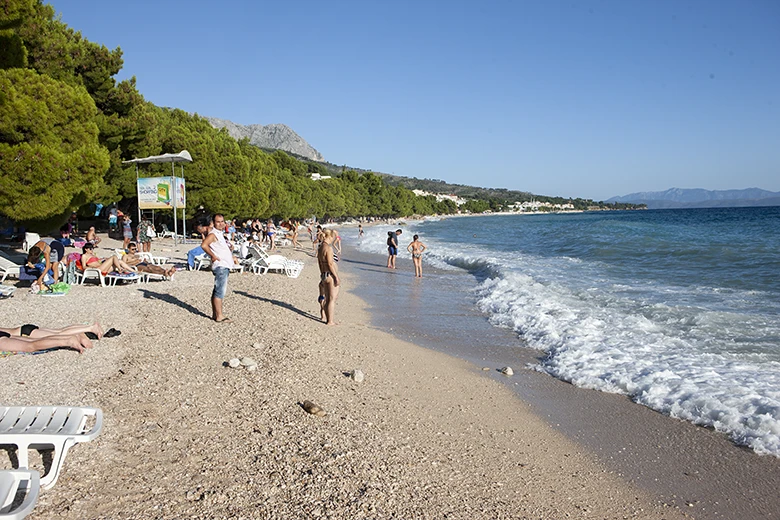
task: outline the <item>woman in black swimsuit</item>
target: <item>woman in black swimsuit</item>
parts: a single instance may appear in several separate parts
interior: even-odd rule
[[[87,326],[75,325],[59,329],[42,329],[35,325],[28,324],[13,328],[0,328],[0,351],[9,352],[32,352],[61,347],[74,349],[81,353],[87,348],[92,348],[92,343],[89,338],[99,339],[104,335],[99,323]]]

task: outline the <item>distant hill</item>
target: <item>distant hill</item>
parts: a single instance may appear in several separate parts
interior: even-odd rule
[[[277,124],[261,125],[257,124],[245,126],[226,120],[203,116],[215,128],[225,128],[232,137],[236,139],[248,138],[250,144],[265,149],[276,149],[291,153],[309,160],[320,162],[325,160],[321,153],[314,148],[295,132],[284,124]]]
[[[528,192],[503,188],[488,188],[448,183],[442,180],[432,179],[420,179],[394,175],[345,165],[340,166],[325,161],[321,154],[290,128],[282,124],[261,125],[257,124],[245,126],[223,119],[203,116],[212,126],[219,129],[225,128],[234,139],[248,138],[250,144],[267,151],[282,150],[300,160],[311,163],[313,170],[323,174],[338,175],[345,170],[352,170],[362,173],[370,171],[382,177],[391,186],[402,186],[411,190],[417,189],[432,193],[455,195],[462,198],[487,200],[494,199],[511,203],[535,200],[560,204],[570,202],[578,209],[605,206],[588,199],[572,199],[554,196],[537,195]],[[632,205],[629,204],[618,209],[631,209]]]
[[[716,190],[672,188],[666,191],[656,192],[639,192],[610,198],[606,202],[617,202],[641,204],[646,204],[649,209],[690,208],[770,206],[780,205],[780,192],[773,192],[757,188],[751,188],[736,190]]]

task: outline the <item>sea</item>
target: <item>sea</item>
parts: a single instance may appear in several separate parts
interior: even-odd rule
[[[780,207],[754,208],[683,209],[437,218],[366,227],[366,234],[358,240],[355,229],[344,229],[341,235],[369,261],[354,261],[363,282],[374,283],[374,305],[390,316],[399,316],[419,334],[458,344],[463,357],[477,359],[500,342],[506,348],[530,348],[539,353],[525,366],[584,388],[627,395],[636,402],[667,415],[726,432],[734,442],[762,453],[780,457]],[[398,267],[390,277],[385,266],[387,231],[402,229]],[[415,233],[426,246],[423,278],[415,278],[406,248]]]

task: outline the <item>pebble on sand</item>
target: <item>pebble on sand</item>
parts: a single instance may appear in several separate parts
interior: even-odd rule
[[[514,373],[511,367],[507,366],[502,368],[501,367],[500,372],[503,374],[507,376],[512,376]]]
[[[326,416],[326,412],[320,407],[314,403],[308,400],[305,400],[302,405],[303,409],[310,414],[320,417]]]
[[[365,376],[363,372],[359,369],[356,369],[350,372],[350,378],[356,382],[360,383],[364,381]]]

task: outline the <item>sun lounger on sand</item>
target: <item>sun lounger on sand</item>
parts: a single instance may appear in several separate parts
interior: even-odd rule
[[[251,257],[248,267],[254,274],[265,274],[271,271],[276,271],[284,273],[289,277],[296,278],[300,275],[304,264],[302,261],[289,259],[282,255],[270,255],[262,249],[256,246],[251,246],[249,250]]]
[[[28,449],[54,449],[51,467],[40,482],[43,489],[49,489],[56,483],[68,449],[76,443],[90,441],[97,437],[102,427],[102,413],[101,409],[63,406],[18,406],[14,407],[0,407],[0,445],[15,445],[17,449],[18,469],[29,469]],[[94,424],[88,427],[89,418],[94,418]]]
[[[2,278],[0,282],[4,282],[8,276],[19,278],[21,267],[21,265],[17,264],[5,256],[0,254],[0,274],[2,274]]]
[[[0,471],[0,520],[21,520],[30,514],[35,507],[40,491],[40,475],[36,470],[4,470]],[[24,497],[21,503],[18,503],[18,494],[23,491]]]
[[[204,269],[211,266],[211,259],[206,253],[196,256],[194,260],[194,270],[199,270]],[[235,264],[229,268],[230,272],[238,271],[239,272],[243,272],[245,266],[241,264]]]
[[[111,272],[105,275],[97,268],[88,268],[81,271],[76,271],[76,277],[80,285],[84,285],[85,279],[94,279],[99,281],[100,285],[104,287],[107,285],[112,286],[116,285],[117,281],[136,282],[141,280],[139,273],[125,273]]]

